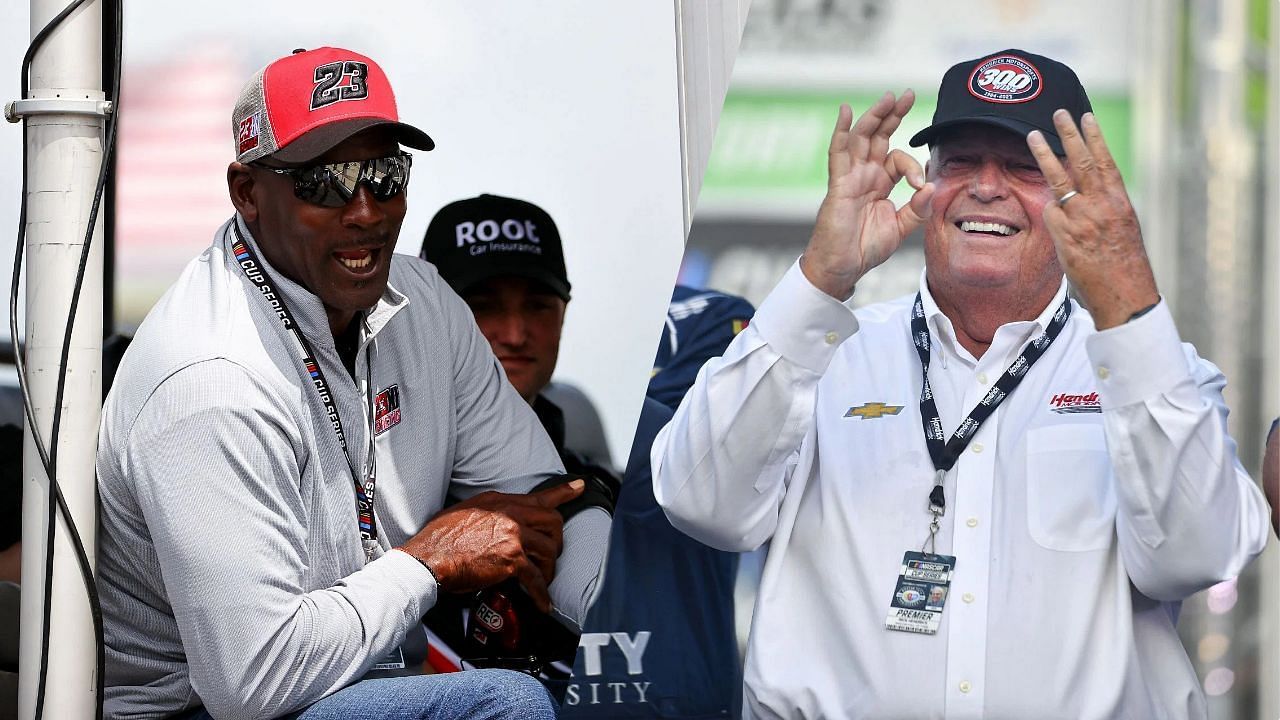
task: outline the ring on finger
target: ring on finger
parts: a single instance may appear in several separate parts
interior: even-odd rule
[[[1073,189],[1064,194],[1061,198],[1057,201],[1060,207],[1065,206],[1068,201],[1072,198],[1079,194],[1077,190]]]

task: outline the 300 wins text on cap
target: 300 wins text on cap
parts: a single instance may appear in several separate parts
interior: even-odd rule
[[[1024,136],[1032,130],[1040,130],[1057,155],[1065,154],[1051,117],[1057,109],[1066,109],[1077,122],[1084,113],[1092,111],[1091,104],[1075,72],[1064,64],[1050,58],[1016,49],[1008,49],[980,58],[955,64],[946,72],[939,87],[937,107],[931,125],[913,136],[910,141],[911,146],[932,145],[945,130],[960,124],[977,123],[998,126]]]

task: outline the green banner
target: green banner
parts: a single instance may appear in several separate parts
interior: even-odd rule
[[[772,197],[784,205],[807,197],[815,207],[825,192],[827,148],[840,102],[848,102],[857,116],[880,96],[862,92],[843,94],[828,91],[735,91],[728,93],[716,134],[701,196],[709,202],[729,204],[762,203],[767,207]],[[1123,175],[1132,183],[1131,110],[1128,97],[1103,96],[1091,98],[1096,114]],[[911,152],[923,162],[928,157],[926,148],[911,149],[906,143],[913,134],[928,125],[936,105],[936,95],[919,97],[895,136],[895,146]]]

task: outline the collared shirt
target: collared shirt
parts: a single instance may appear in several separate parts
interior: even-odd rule
[[[272,269],[257,250],[269,278],[312,346],[338,409],[351,456],[349,464],[302,362],[301,345],[282,325],[265,296],[246,279],[231,251],[233,219],[217,232],[212,247],[192,262],[144,321],[122,364],[104,411],[97,461],[103,512],[98,566],[107,644],[107,713],[114,718],[157,718],[202,704],[217,718],[271,718],[315,701],[355,680],[397,645],[435,600],[437,587],[426,568],[396,548],[418,531],[446,502],[489,490],[522,493],[561,468],[553,447],[529,408],[507,382],[465,305],[424,261],[396,255],[385,294],[364,319],[354,373],[348,374],[337,354],[321,300]],[[600,570],[609,516],[588,510],[569,522],[551,596],[563,611],[580,621]],[[352,467],[360,478],[376,453],[376,515],[380,553],[367,563],[357,524]],[[258,247],[241,222],[246,243]]]
[[[1175,629],[1179,600],[1237,573],[1262,550],[1267,538],[1265,502],[1235,457],[1235,444],[1227,434],[1221,372],[1180,343],[1166,305],[1117,328],[1097,332],[1086,312],[1077,306],[1063,332],[980,429],[945,480],[948,508],[937,537],[937,552],[957,556],[955,574],[939,632],[934,636],[886,630],[885,620],[905,550],[919,550],[928,535],[928,498],[935,472],[924,441],[919,405],[921,370],[908,327],[912,296],[852,312],[808,283],[796,265],[788,273],[722,358],[711,361],[653,448],[656,497],[676,526],[711,545],[744,550],[770,543],[753,620],[745,674],[745,714],[761,718],[1066,719],[1205,717],[1205,699]],[[1065,296],[1065,285],[1036,320],[1003,325],[979,360],[963,349],[921,282],[931,335],[930,383],[948,437],[1032,338],[1041,333]]]

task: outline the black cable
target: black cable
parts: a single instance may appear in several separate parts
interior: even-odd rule
[[[28,180],[26,152],[28,134],[25,122],[23,129],[23,169],[19,224],[10,297],[10,328],[15,347],[14,357],[26,416],[56,503],[49,504],[46,562],[44,584],[41,656],[35,715],[36,719],[42,718],[47,681],[56,510],[60,511],[67,526],[87,593],[95,631],[96,649],[96,718],[102,719],[105,687],[105,648],[100,600],[94,578],[82,540],[56,478],[58,445],[65,389],[66,369],[77,308],[89,257],[93,233],[109,173],[109,165],[117,134],[122,55],[122,0],[113,2],[116,23],[112,95],[113,110],[108,121],[101,165],[89,216],[62,344],[50,440],[52,453],[45,447],[37,431],[23,357],[17,342],[17,296],[20,280],[27,211],[26,199]],[[23,59],[20,82],[22,99],[28,96],[30,65],[35,54],[55,28],[87,1],[73,0],[34,37]]]
[[[116,17],[116,27],[113,83],[110,100],[114,104],[107,123],[102,157],[71,300],[59,363],[60,370],[57,383],[55,407],[51,430],[52,455],[51,462],[56,473],[56,467],[62,408],[65,397],[65,378],[74,324],[89,257],[92,238],[105,190],[118,127],[118,102],[120,86],[122,51],[121,0],[113,0]],[[85,583],[95,635],[97,691],[95,697],[97,720],[102,719],[105,684],[105,642],[100,599],[92,569],[85,554],[82,541],[59,489],[58,494],[59,507],[75,540],[77,558]],[[95,484],[95,523],[97,501]]]
[[[111,93],[112,110],[107,129],[102,164],[95,194],[94,210],[90,226],[96,223],[98,207],[106,186],[106,179],[113,166],[112,162],[118,130],[123,54],[123,0],[109,0],[113,6],[114,26],[114,47],[112,88]],[[85,559],[81,569],[84,574],[87,569],[86,584],[95,631],[96,667],[95,720],[103,720],[105,693],[105,638],[100,599],[94,577]],[[99,523],[101,503],[95,480],[95,527]],[[87,261],[87,251],[83,254],[79,274],[82,279]],[[79,295],[79,283],[74,297]]]

